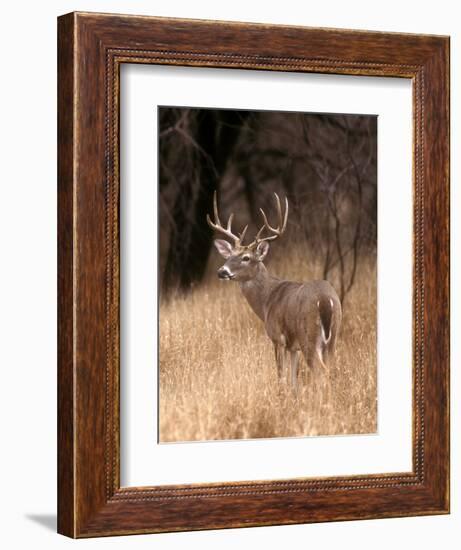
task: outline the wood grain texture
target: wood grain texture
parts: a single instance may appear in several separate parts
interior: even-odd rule
[[[73,63],[74,47],[72,18],[61,18],[58,22],[58,169],[58,325],[58,468],[58,531],[70,535],[74,535],[75,511],[73,496],[74,492],[74,424],[73,420],[74,408],[74,379],[73,345],[74,337],[73,314],[74,295],[73,282],[73,253],[74,249],[73,220],[73,173],[74,159],[73,136],[73,115],[74,111],[73,98],[74,80]]]
[[[75,13],[60,17],[58,28],[59,60],[59,162],[58,166],[59,214],[58,444],[59,448],[58,496],[58,532],[74,537],[200,529],[446,513],[449,506],[449,169],[448,103],[449,41],[444,37],[126,16]],[[119,165],[119,66],[126,62],[175,65],[405,77],[414,80],[414,327],[413,472],[338,478],[120,488],[119,477]]]

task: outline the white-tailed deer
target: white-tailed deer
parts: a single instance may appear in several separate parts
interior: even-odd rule
[[[227,260],[218,271],[219,278],[238,282],[243,294],[256,315],[264,322],[266,331],[274,346],[275,356],[279,378],[283,379],[286,366],[290,355],[291,374],[290,378],[293,389],[297,392],[297,385],[299,354],[302,353],[308,366],[312,368],[316,361],[325,369],[328,356],[334,352],[337,335],[340,327],[342,314],[340,301],[336,292],[327,280],[319,280],[300,283],[280,279],[270,275],[263,262],[269,250],[269,241],[275,240],[285,231],[288,217],[288,202],[285,197],[285,210],[283,214],[280,198],[275,194],[278,216],[278,227],[274,228],[268,222],[266,214],[260,209],[263,220],[263,224],[250,244],[244,246],[243,242],[248,226],[238,235],[232,233],[232,213],[225,228],[221,223],[218,213],[216,192],[214,198],[214,221],[207,215],[208,224],[216,231],[226,236],[232,243],[219,239],[214,241],[217,250]]]

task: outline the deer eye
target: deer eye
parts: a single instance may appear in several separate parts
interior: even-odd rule
[[[250,260],[250,256],[249,255],[246,255],[242,256],[241,260],[244,262],[248,262]]]

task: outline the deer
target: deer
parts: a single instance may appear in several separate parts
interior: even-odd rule
[[[263,209],[259,208],[263,223],[252,242],[248,244],[243,244],[248,225],[238,234],[232,231],[233,212],[224,227],[218,213],[217,195],[215,191],[213,199],[214,220],[207,214],[207,223],[213,230],[228,238],[214,240],[215,248],[226,261],[217,271],[219,279],[238,282],[242,293],[254,313],[264,324],[265,330],[274,347],[275,359],[279,381],[290,381],[290,385],[296,396],[298,392],[298,370],[300,354],[302,354],[309,369],[313,369],[318,363],[326,372],[328,361],[335,351],[336,342],[342,319],[342,309],[340,300],[332,285],[326,280],[313,280],[305,282],[296,282],[275,277],[269,273],[264,263],[270,248],[270,243],[283,235],[287,226],[288,214],[288,201],[285,196],[284,213],[279,195],[274,192],[278,219],[277,227],[271,226]]]

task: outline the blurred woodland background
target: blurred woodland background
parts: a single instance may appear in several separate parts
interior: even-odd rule
[[[175,441],[350,433],[369,433],[376,430],[376,262],[377,240],[377,116],[159,107],[159,231],[160,351],[160,441]],[[213,191],[218,190],[220,218],[226,220],[233,211],[235,232],[249,224],[248,241],[261,225],[260,206],[275,221],[273,191],[288,198],[290,208],[286,233],[272,244],[266,263],[272,274],[292,280],[329,279],[343,302],[344,316],[336,360],[329,373],[331,392],[319,391],[315,373],[301,373],[306,382],[298,400],[280,394],[271,344],[262,324],[250,310],[236,283],[218,282],[215,269],[224,263],[213,247],[213,234],[206,221],[206,214],[212,213]]]
[[[360,256],[376,255],[377,215],[377,118],[373,116],[179,108],[160,107],[159,111],[160,267],[162,292],[179,289],[186,291],[203,280],[211,250],[213,234],[206,222],[206,214],[212,211],[213,191],[218,190],[220,209],[224,218],[235,211],[234,227],[243,228],[248,222],[253,232],[261,225],[260,207],[270,214],[274,206],[273,191],[287,196],[290,205],[289,226],[283,241],[305,246],[307,256],[320,260],[322,268],[321,278],[335,278],[338,292],[342,301],[354,284]]]

